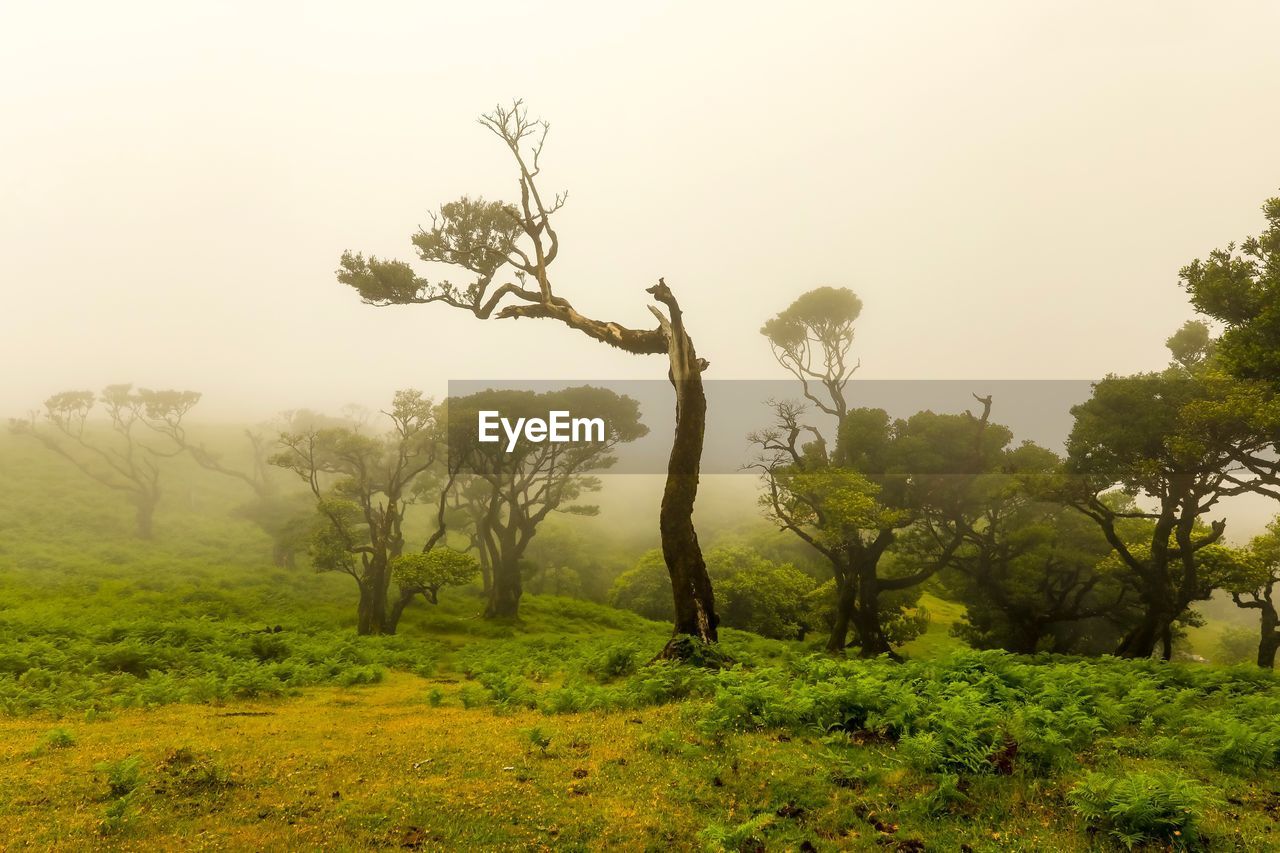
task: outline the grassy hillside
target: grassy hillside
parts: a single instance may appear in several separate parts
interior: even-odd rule
[[[0,447],[0,696],[0,846],[66,849],[326,849],[1103,850],[1136,846],[1257,850],[1274,848],[1280,805],[1280,682],[1254,669],[1104,660],[1027,659],[966,650],[947,631],[961,609],[928,595],[931,629],[907,647],[910,663],[834,661],[805,647],[726,630],[723,646],[733,666],[718,670],[649,662],[668,628],[618,610],[569,599],[527,595],[519,624],[480,620],[477,590],[449,590],[438,607],[414,606],[396,637],[355,638],[351,579],[270,567],[266,537],[228,513],[241,498],[230,482],[176,468],[153,543],[129,538],[130,512],[52,461],[9,443]]]

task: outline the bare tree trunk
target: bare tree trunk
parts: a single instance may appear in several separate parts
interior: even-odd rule
[[[656,312],[668,337],[670,365],[669,377],[676,394],[675,432],[660,511],[660,531],[663,556],[671,579],[675,609],[674,636],[692,636],[702,643],[715,643],[718,639],[714,595],[693,522],[704,439],[707,403],[701,377],[708,364],[698,358],[691,340],[684,329],[680,308],[664,281],[660,280],[649,292],[669,309],[669,320]],[[687,647],[673,639],[658,657],[681,657]]]
[[[291,569],[296,567],[296,549],[290,544],[279,541],[275,541],[272,546],[273,558],[273,563],[276,567]]]
[[[520,602],[523,592],[523,582],[520,569],[520,564],[526,542],[521,543],[519,527],[512,517],[505,527],[497,526],[486,535],[485,542],[490,553],[490,567],[491,575],[488,601],[484,614],[485,618],[518,619]]]
[[[1267,669],[1274,669],[1277,653],[1280,649],[1280,635],[1274,634],[1269,638],[1265,639],[1260,643],[1259,648],[1257,662],[1257,666]]]

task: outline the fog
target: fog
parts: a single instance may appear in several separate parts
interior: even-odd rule
[[[21,415],[55,391],[124,382],[203,391],[199,421],[259,420],[286,408],[382,407],[395,388],[418,387],[440,396],[458,379],[662,380],[663,359],[630,357],[549,322],[481,322],[441,306],[371,308],[333,278],[344,248],[412,259],[408,238],[436,206],[464,194],[511,200],[515,174],[501,145],[474,122],[478,114],[517,95],[552,125],[545,156],[544,186],[571,193],[558,221],[564,247],[553,269],[557,289],[588,314],[648,327],[644,287],[664,275],[680,298],[710,379],[784,380],[758,330],[763,320],[818,283],[851,287],[865,302],[856,345],[861,379],[1075,380],[1155,368],[1165,361],[1163,338],[1192,314],[1176,280],[1181,264],[1257,229],[1259,203],[1280,184],[1274,141],[1280,128],[1280,56],[1271,42],[1280,10],[1268,2],[1209,8],[1190,4],[828,4],[797,16],[761,6],[648,4],[621,21],[588,4],[451,6],[402,3],[348,11],[335,6],[223,4],[213,7],[6,4],[0,22],[2,240],[5,256],[0,414]],[[726,415],[709,442],[708,474],[734,472],[749,424]],[[1272,509],[1263,501],[1232,502],[1237,531],[1255,531]],[[732,485],[733,506],[755,498]],[[1074,395],[1046,419],[1063,421]]]
[[[569,191],[555,286],[587,314],[651,326],[642,289],[664,275],[679,296],[711,379],[783,378],[757,328],[798,294],[820,283],[851,287],[865,300],[857,348],[864,378],[1087,378],[1160,366],[1165,336],[1191,314],[1176,279],[1181,264],[1258,229],[1258,204],[1280,184],[1277,32],[1280,8],[1270,3],[826,4],[799,14],[757,4],[634,5],[624,18],[593,4],[379,4],[342,8],[312,4],[5,4],[0,14],[0,189],[0,239],[4,252],[0,413],[21,414],[56,390],[122,382],[202,390],[202,419],[260,418],[293,406],[381,405],[395,388],[414,386],[442,395],[450,378],[662,378],[664,363],[613,351],[549,322],[481,322],[437,306],[373,309],[333,279],[339,253],[348,248],[411,259],[408,237],[438,204],[466,194],[509,199],[516,185],[505,151],[473,119],[516,95],[553,124],[545,155],[545,186]]]

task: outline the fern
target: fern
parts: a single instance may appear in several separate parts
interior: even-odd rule
[[[1137,772],[1118,777],[1099,773],[1091,773],[1070,790],[1069,798],[1075,811],[1093,826],[1108,833],[1128,849],[1147,843],[1167,844],[1177,849],[1198,849],[1202,843],[1197,830],[1203,809],[1212,801],[1209,792],[1194,781],[1173,772]]]

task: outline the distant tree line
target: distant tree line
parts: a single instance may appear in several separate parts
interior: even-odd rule
[[[1280,199],[1266,203],[1267,231],[1184,267],[1180,276],[1196,307],[1226,328],[1218,338],[1203,321],[1190,321],[1167,340],[1172,360],[1164,370],[1130,376],[1111,375],[1094,384],[1091,398],[1071,409],[1075,420],[1063,457],[1029,442],[1014,445],[1011,431],[991,420],[993,400],[977,396],[982,410],[954,415],[923,412],[895,421],[882,409],[856,408],[847,400],[848,382],[860,363],[850,355],[862,302],[848,289],[824,287],[804,294],[761,328],[779,363],[798,380],[801,400],[773,402],[774,424],[754,434],[767,518],[808,545],[829,563],[834,600],[827,647],[835,653],[854,646],[863,657],[885,654],[912,634],[892,627],[913,612],[912,595],[887,602],[883,596],[917,590],[929,580],[966,605],[967,616],[957,630],[970,644],[1029,653],[1040,650],[1170,658],[1177,633],[1199,619],[1192,606],[1222,589],[1242,607],[1260,611],[1259,664],[1272,667],[1280,638],[1273,596],[1279,563],[1275,527],[1245,546],[1225,544],[1226,519],[1213,517],[1224,498],[1250,493],[1280,498],[1280,387]],[[808,417],[815,410],[835,421],[833,442]]]
[[[406,262],[344,252],[336,278],[371,305],[438,304],[484,320],[547,319],[631,354],[660,356],[672,387],[676,422],[658,517],[658,548],[594,595],[673,623],[673,638],[660,655],[685,658],[699,644],[716,643],[720,623],[786,638],[821,630],[829,653],[891,656],[927,624],[918,600],[926,587],[966,605],[957,633],[975,647],[1170,659],[1177,636],[1200,619],[1195,605],[1220,592],[1259,616],[1257,662],[1272,667],[1280,639],[1275,590],[1280,574],[1280,527],[1244,544],[1228,544],[1221,502],[1244,493],[1280,499],[1280,200],[1264,204],[1265,231],[1184,266],[1179,280],[1203,320],[1189,321],[1166,341],[1171,359],[1161,371],[1104,377],[1072,412],[1074,422],[1063,455],[1016,438],[999,420],[1000,402],[976,389],[968,411],[895,415],[858,404],[851,380],[861,363],[852,349],[863,302],[846,287],[807,291],[760,328],[776,360],[797,381],[796,399],[771,401],[771,421],[752,433],[764,517],[811,556],[805,567],[730,548],[705,558],[693,522],[708,405],[701,377],[710,364],[696,353],[679,304],[664,279],[646,272],[656,326],[641,330],[583,314],[553,285],[550,270],[562,247],[553,220],[568,196],[546,196],[539,184],[547,128],[517,101],[480,119],[511,156],[519,201],[510,204],[467,197],[446,204],[410,239],[420,260],[453,276],[428,279]],[[581,592],[584,577],[569,564],[584,559],[564,538],[536,546],[537,531],[554,515],[587,515],[616,448],[645,434],[635,402],[602,389],[580,388],[545,394],[496,391],[436,403],[409,389],[396,394],[378,430],[364,422],[294,413],[270,430],[248,431],[248,464],[240,468],[188,438],[184,421],[200,394],[115,387],[57,394],[37,413],[12,425],[134,505],[138,535],[152,536],[163,458],[180,456],[244,484],[253,496],[243,512],[272,537],[276,563],[289,566],[304,548],[317,569],[350,574],[358,589],[357,625],[361,634],[393,633],[407,604],[480,577],[490,619],[516,619],[526,583],[544,592]],[[513,413],[586,408],[604,414],[611,431],[604,443],[520,445],[515,453],[475,441],[473,413],[482,407]],[[290,470],[304,484],[308,512],[298,513],[297,492],[280,490],[271,470]],[[99,405],[109,427],[89,425]],[[654,261],[638,252],[629,264]]]

